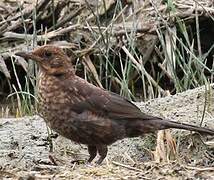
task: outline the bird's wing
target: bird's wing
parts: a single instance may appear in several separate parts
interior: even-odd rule
[[[80,78],[78,78],[78,80],[73,81],[68,79],[67,82],[65,80],[64,83],[65,87],[69,87],[70,93],[71,94],[73,94],[73,98],[71,100],[71,108],[78,113],[81,113],[88,110],[95,113],[99,115],[103,115],[110,118],[115,119],[151,119],[155,117],[148,115],[147,115],[141,111],[138,107],[128,100],[116,94],[97,87],[91,84]],[[75,99],[79,99],[76,102]]]
[[[72,119],[72,125],[74,130],[77,132],[73,134],[78,134],[78,138],[80,139],[82,143],[87,144],[110,144],[112,143],[119,138],[124,137],[125,137],[125,131],[124,127],[122,127],[120,123],[114,123],[111,119],[104,116],[95,115],[93,112],[87,110],[83,112],[75,116],[76,117]]]

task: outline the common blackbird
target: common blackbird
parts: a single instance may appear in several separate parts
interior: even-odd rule
[[[124,98],[116,94],[95,86],[89,83],[85,80],[75,75],[74,67],[73,69],[69,58],[61,48],[49,45],[45,45],[38,48],[31,52],[20,52],[15,54],[26,59],[32,59],[38,64],[41,71],[38,86],[39,108],[39,112],[49,126],[51,128],[63,136],[76,142],[88,145],[88,151],[90,155],[89,162],[90,162],[96,157],[97,153],[101,156],[97,162],[99,164],[103,161],[107,154],[107,145],[109,145],[120,139],[128,137],[135,137],[140,136],[146,133],[150,133],[159,130],[171,128],[183,129],[207,134],[214,135],[214,130],[171,121],[143,113],[140,109],[131,102]]]

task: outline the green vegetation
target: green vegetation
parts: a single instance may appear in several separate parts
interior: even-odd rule
[[[166,96],[166,89],[172,94],[213,82],[214,69],[214,65],[213,61],[210,57],[214,47],[214,43],[206,51],[202,51],[201,42],[201,32],[204,28],[200,26],[200,18],[197,8],[203,9],[202,5],[196,3],[196,9],[193,13],[194,17],[182,18],[175,7],[175,4],[170,0],[165,1],[164,5],[167,11],[164,15],[160,8],[152,0],[150,5],[156,24],[151,28],[143,27],[139,28],[139,18],[141,11],[145,11],[149,8],[139,7],[134,9],[132,14],[127,14],[130,4],[125,4],[118,0],[114,2],[110,1],[107,3],[103,0],[99,6],[93,6],[86,0],[84,6],[73,5],[73,19],[63,24],[63,18],[56,13],[56,8],[59,4],[51,0],[42,11],[46,11],[52,20],[47,26],[43,26],[43,19],[39,3],[33,8],[31,16],[27,17],[22,6],[19,6],[20,19],[22,20],[24,38],[22,40],[26,47],[35,47],[38,45],[46,44],[48,40],[55,41],[67,40],[67,43],[75,43],[75,48],[65,45],[68,53],[75,57],[72,61],[79,75],[96,85],[118,93],[123,96],[135,101],[141,100],[145,101],[157,97]],[[20,60],[10,54],[10,59],[14,76],[15,82],[11,84],[10,78],[6,80],[10,85],[10,93],[7,99],[12,99],[12,102],[18,105],[13,105],[16,110],[16,115],[21,116],[28,114],[33,114],[36,109],[36,86],[38,69],[32,61],[28,62],[28,69],[24,77],[17,72],[17,67],[14,62]],[[56,29],[63,27],[68,27],[71,22],[76,28],[70,33],[66,33],[60,37],[55,36],[51,40],[49,32],[57,33]],[[25,20],[30,17],[31,19],[31,31],[29,25]],[[211,15],[207,12],[210,23],[214,23]],[[145,34],[147,34],[150,43],[146,42]],[[43,40],[38,40],[40,35],[42,35]],[[83,8],[87,9],[87,13],[82,11]],[[72,41],[74,36],[76,36],[75,42]],[[32,37],[28,37],[30,30]],[[5,48],[0,51],[6,53]],[[77,42],[77,38],[81,39]]]

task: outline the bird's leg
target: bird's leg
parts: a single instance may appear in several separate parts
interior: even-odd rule
[[[89,159],[88,160],[89,163],[91,163],[94,158],[95,158],[97,154],[97,150],[96,146],[90,145],[88,145],[88,151],[90,155]]]
[[[100,156],[100,157],[96,163],[99,164],[103,163],[102,162],[105,158],[107,154],[108,150],[107,146],[105,145],[98,145],[96,146],[98,151],[98,152]]]

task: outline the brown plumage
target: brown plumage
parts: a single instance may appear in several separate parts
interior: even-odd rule
[[[134,104],[118,95],[97,87],[89,83],[83,79],[75,75],[73,67],[72,67],[69,59],[63,51],[57,47],[47,45],[38,48],[30,53],[21,52],[16,54],[16,55],[24,57],[26,59],[31,59],[37,62],[41,71],[38,89],[39,102],[40,104],[39,112],[44,119],[51,128],[63,136],[76,142],[88,145],[88,151],[90,155],[89,162],[91,162],[96,156],[98,151],[100,157],[97,163],[100,164],[107,155],[107,146],[122,138],[140,136],[145,133],[155,132],[157,130],[172,128],[184,129],[214,135],[214,130],[176,122],[165,120],[161,118],[145,114],[137,107]]]

